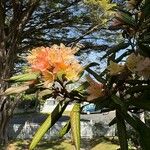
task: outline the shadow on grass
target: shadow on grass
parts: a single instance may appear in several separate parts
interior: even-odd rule
[[[85,150],[115,150],[118,144],[118,143],[117,139],[113,139],[113,141],[112,143],[112,138],[108,138],[102,137],[103,138],[86,139],[82,139],[81,142],[81,148]],[[54,140],[54,139],[50,141],[41,141],[37,146],[35,149],[36,150],[74,150],[74,146],[72,144],[71,139],[67,140],[61,139],[57,140],[59,139]],[[32,140],[18,140],[16,141],[11,141],[9,145],[9,148],[11,148],[6,150],[29,150],[29,145],[31,141]],[[115,144],[113,144],[114,141]]]
[[[53,140],[48,142],[44,141],[46,142],[42,142],[36,147],[39,147],[35,150],[72,150],[74,149],[71,140],[66,140],[60,139],[58,140]],[[90,150],[94,148],[96,146],[102,143],[103,143],[103,146],[105,142],[105,145],[109,145],[113,144],[111,140],[112,139],[101,137],[103,138],[91,139],[93,140],[87,139],[82,139],[81,142],[81,148],[85,150]],[[117,141],[116,142],[117,144]]]
[[[72,146],[71,142],[67,141],[69,140],[65,141],[63,139],[59,139],[59,140],[46,141],[42,141],[36,146],[35,150],[72,150]],[[29,145],[31,141],[28,140],[24,141],[21,140],[17,142],[16,143],[17,150],[27,150],[29,149]]]
[[[67,148],[68,150],[72,147],[71,142],[69,142],[67,141],[64,145],[64,142],[62,145],[62,141],[63,142],[65,141],[62,139],[61,140],[57,140],[49,142],[43,142],[39,144],[38,144],[37,148],[38,146],[37,150],[66,150],[66,147],[69,147]]]
[[[90,150],[97,146],[98,145],[102,144],[105,145],[119,145],[118,139],[111,137],[112,138],[102,137],[100,138],[99,136],[98,138],[90,139],[82,139],[81,146],[83,148],[86,150]]]

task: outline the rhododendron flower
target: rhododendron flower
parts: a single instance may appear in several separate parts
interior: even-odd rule
[[[150,77],[150,58],[146,57],[146,58],[138,54],[139,55],[136,55],[133,53],[127,58],[126,65],[131,72],[135,73],[140,76],[143,76],[145,80],[146,79],[149,79]]]
[[[113,18],[112,23],[111,21],[111,26],[114,27],[118,26],[123,25],[123,22],[117,19],[118,18]]]
[[[116,75],[121,73],[121,71],[122,73],[124,69],[124,65],[118,64],[112,61],[110,61],[110,65],[106,68],[109,70],[109,74],[112,75]]]
[[[102,13],[103,11],[103,15],[106,16],[104,17],[106,20],[106,17],[111,17],[115,12],[114,10],[113,12],[113,8],[117,6],[116,3],[113,3],[109,0],[84,0],[84,2],[88,4],[92,4],[93,5],[94,4],[96,6],[100,6],[101,10]],[[106,21],[101,21],[104,22]],[[108,22],[108,19],[107,20]]]
[[[146,57],[147,58],[143,59],[139,62],[138,63],[136,69],[137,73],[139,76],[143,76],[145,80],[146,79],[150,79],[150,58]]]
[[[137,0],[128,0],[127,2],[126,0],[126,4],[128,8],[129,9],[134,9],[138,2]]]
[[[77,48],[65,47],[65,45],[61,44],[59,45],[61,46],[59,46],[55,44],[56,45],[54,45],[50,48],[49,57],[52,63],[60,62],[65,61],[70,61],[75,60],[75,56],[74,55],[78,50]]]
[[[31,53],[27,58],[27,59],[29,63],[30,65],[31,63],[31,67],[33,71],[44,71],[51,68],[51,66],[48,58],[48,54],[49,48],[42,47],[38,47],[38,48],[33,49]]]
[[[89,88],[88,86],[87,91],[89,95],[87,98],[87,101],[91,101],[97,99],[95,98],[103,97],[105,95],[104,88],[103,84],[101,83],[99,83],[95,81],[89,76],[87,76],[87,80],[89,83]]]
[[[98,1],[97,1],[100,5],[102,9],[103,9],[106,14],[106,15],[110,16],[115,13],[115,12],[111,9],[117,5],[115,3],[111,3],[110,0],[100,0]]]
[[[54,74],[51,74],[53,73],[47,70],[41,73],[43,74],[43,79],[49,83],[49,82],[53,82],[54,80]]]
[[[67,68],[61,71],[63,71],[65,75],[65,77],[69,80],[75,80],[73,81],[78,80],[79,76],[79,74],[83,69],[79,63],[75,61],[71,64],[69,64]]]
[[[130,54],[126,61],[126,65],[129,70],[134,73],[135,73],[137,65],[139,61],[143,60],[144,57],[140,55],[137,55],[133,53],[131,54]]]
[[[74,80],[78,79],[79,75],[79,74],[83,69],[81,65],[79,64],[74,55],[77,51],[77,48],[64,47],[66,46],[62,44],[60,46],[56,45],[54,45],[51,47],[39,47],[32,50],[30,55],[27,58],[28,61],[31,67],[32,71],[38,71],[42,73],[43,78],[47,83],[52,82],[58,77],[62,75],[66,75],[64,76],[69,80]]]

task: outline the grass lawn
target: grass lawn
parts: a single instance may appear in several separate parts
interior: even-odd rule
[[[117,143],[116,140],[112,140],[107,138],[97,138],[99,139],[89,140],[82,140],[81,142],[81,146],[82,150],[115,150],[119,148],[118,144],[114,144]],[[74,150],[74,148],[71,142],[72,141],[66,140],[54,140],[50,142],[44,142],[44,141],[40,143],[36,149],[37,150]],[[17,141],[13,141],[8,145],[7,150],[28,150],[29,144],[30,141],[28,140],[23,140],[25,141],[19,140]]]

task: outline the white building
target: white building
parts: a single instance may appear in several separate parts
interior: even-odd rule
[[[54,109],[58,103],[54,98],[50,98],[46,100],[41,110],[41,113],[51,113]],[[71,111],[72,107],[73,107],[72,103],[71,105],[68,105],[65,111]]]

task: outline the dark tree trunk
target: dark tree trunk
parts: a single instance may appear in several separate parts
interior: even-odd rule
[[[15,100],[15,102],[10,102],[13,101],[9,98],[3,98],[3,99],[0,104],[0,144],[7,145],[8,141],[8,132],[9,122],[13,114],[13,112],[16,106],[20,100],[18,99]]]
[[[6,6],[7,1],[3,0],[0,0],[0,95],[1,95],[5,89],[9,87],[8,83],[4,82],[4,78],[5,79],[11,78],[9,77],[13,75],[15,61],[17,56],[18,51],[21,44],[21,37],[23,29],[30,19],[31,16],[35,10],[38,5],[40,0],[36,0],[26,1],[26,5],[25,3],[23,8],[23,1],[19,1],[13,0],[8,2],[10,6]],[[14,101],[9,98],[11,97],[0,96],[0,138],[0,143],[5,144],[8,142],[8,128],[9,122],[13,114],[13,112],[16,106],[20,100],[16,99]],[[7,10],[8,10],[11,9],[12,13],[13,13],[11,17],[12,17],[10,23],[6,24],[6,20]],[[5,7],[9,7],[9,9],[7,8]]]
[[[8,106],[8,101],[5,99],[3,99],[1,103],[1,107],[0,114],[1,118],[0,116],[0,140],[1,144],[6,144],[8,141],[8,137],[7,135],[8,131],[7,133],[8,129],[8,124],[10,116],[9,111],[10,113]]]
[[[8,140],[8,127],[9,121],[13,113],[13,108],[14,110],[13,106],[13,104],[14,106],[13,101],[11,101],[10,97],[2,96],[0,98],[0,143],[3,144],[7,144]],[[1,90],[1,94],[8,86],[8,84],[2,81],[0,85],[1,85],[0,92]],[[9,78],[7,77],[11,74],[9,72],[6,77],[6,75],[3,77]],[[2,71],[5,75],[5,71],[3,70]],[[3,76],[2,74],[1,78]]]

